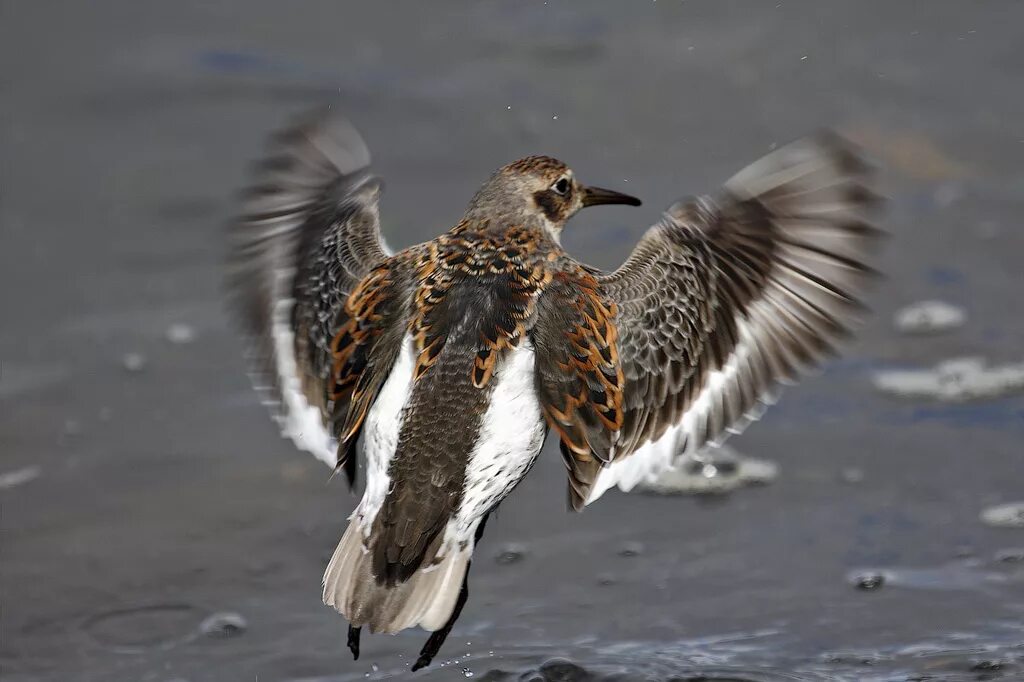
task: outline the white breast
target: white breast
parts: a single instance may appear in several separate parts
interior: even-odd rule
[[[532,466],[542,446],[546,429],[536,390],[535,375],[535,353],[531,343],[525,342],[502,359],[491,380],[494,384],[488,408],[483,416],[479,435],[470,456],[466,473],[463,499],[456,517],[448,526],[446,540],[467,540],[472,537],[481,516],[504,498]]]
[[[407,333],[402,342],[402,347],[389,375],[367,415],[363,430],[363,449],[366,465],[366,487],[362,500],[352,516],[357,516],[364,534],[369,532],[370,527],[387,494],[391,484],[388,469],[396,450],[405,407],[410,395],[415,358],[411,336]]]

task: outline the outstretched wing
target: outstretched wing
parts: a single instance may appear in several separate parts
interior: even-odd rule
[[[347,121],[325,110],[304,118],[271,139],[268,156],[257,166],[253,183],[244,195],[243,214],[230,228],[227,286],[231,304],[249,343],[248,353],[253,381],[264,402],[271,407],[285,437],[333,467],[337,463],[337,445],[331,424],[333,414],[346,411],[347,404],[330,405],[336,377],[336,356],[346,348],[331,344],[340,329],[352,325],[353,309],[364,309],[380,297],[380,287],[367,286],[354,308],[345,309],[350,295],[364,278],[383,264],[390,254],[380,235],[378,209],[380,181],[369,173],[370,155],[361,137]],[[376,278],[388,280],[386,270]]]
[[[781,148],[732,177],[717,200],[702,198],[672,206],[659,224],[650,229],[618,271],[596,277],[602,295],[617,308],[613,322],[618,334],[613,343],[624,377],[620,428],[612,432],[607,466],[597,467],[583,455],[568,463],[582,504],[592,502],[613,485],[625,490],[668,469],[676,457],[740,431],[771,403],[778,384],[790,382],[834,352],[836,342],[846,336],[862,308],[860,298],[873,273],[864,263],[879,233],[865,221],[874,196],[867,190],[867,169],[850,146],[834,135],[825,134]]]

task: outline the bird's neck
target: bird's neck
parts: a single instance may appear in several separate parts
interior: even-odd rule
[[[460,222],[450,231],[454,234],[465,235],[477,235],[481,238],[495,239],[518,238],[528,235],[539,242],[556,246],[560,243],[558,236],[560,231],[542,216],[520,212],[513,214],[493,214],[485,215],[469,210]]]

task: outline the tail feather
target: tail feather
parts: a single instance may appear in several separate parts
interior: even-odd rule
[[[438,560],[417,570],[408,580],[391,586],[377,581],[372,572],[372,554],[366,546],[357,519],[352,519],[325,572],[323,597],[324,603],[336,609],[355,627],[367,626],[372,633],[396,633],[406,628],[419,626],[429,631],[437,631],[443,628],[454,610],[468,569],[472,546],[468,545],[463,549],[451,548]]]

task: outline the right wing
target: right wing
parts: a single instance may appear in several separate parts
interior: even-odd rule
[[[231,306],[247,338],[251,377],[264,403],[270,406],[284,436],[334,468],[339,459],[334,414],[347,415],[352,393],[335,385],[338,380],[353,382],[366,370],[366,352],[356,352],[360,335],[365,343],[368,331],[354,319],[361,312],[387,308],[386,286],[395,283],[386,264],[390,253],[379,232],[378,201],[382,183],[368,171],[370,159],[366,145],[351,124],[326,110],[305,118],[272,138],[268,155],[257,167],[253,184],[244,195],[243,214],[230,228],[227,285]],[[343,328],[352,330],[356,342],[334,339]],[[371,274],[360,295],[349,301],[350,294]],[[348,352],[348,360],[339,364],[338,355]],[[362,359],[362,367],[344,363]]]
[[[642,238],[627,261],[613,273],[591,273],[594,284],[585,287],[577,276],[575,299],[585,305],[579,311],[561,304],[560,323],[567,326],[568,340],[548,343],[548,364],[557,363],[541,380],[549,422],[560,434],[570,477],[571,502],[577,509],[593,501],[612,485],[626,490],[667,470],[679,455],[722,440],[758,417],[772,399],[779,384],[794,381],[802,371],[819,364],[848,332],[861,309],[860,298],[873,273],[864,263],[879,233],[864,220],[873,198],[867,189],[868,171],[851,148],[838,137],[826,134],[787,145],[748,167],[727,182],[722,197],[678,203]]]

